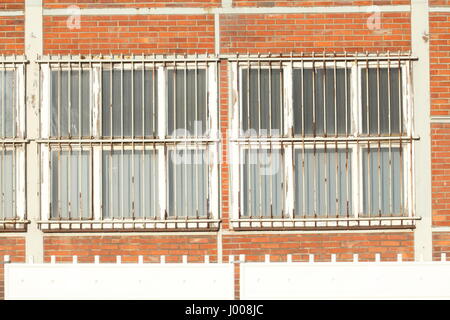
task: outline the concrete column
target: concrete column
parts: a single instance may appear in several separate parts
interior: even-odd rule
[[[425,261],[432,261],[432,213],[431,190],[431,159],[430,124],[430,80],[429,57],[429,6],[427,0],[411,0],[411,28],[412,54],[418,58],[418,61],[413,63],[414,117],[414,122],[415,134],[421,138],[415,144],[415,148],[413,156],[415,163],[415,175],[414,179],[415,187],[415,214],[423,219],[417,222],[417,227],[414,233],[414,239],[415,255],[416,261],[422,257]]]
[[[39,153],[38,146],[35,140],[39,137],[39,111],[40,107],[39,82],[39,67],[36,61],[36,57],[43,54],[43,29],[42,0],[25,0],[25,53],[30,61],[27,67],[26,74],[26,135],[31,141],[27,146],[26,150],[27,192],[27,218],[31,221],[28,227],[25,241],[27,257],[33,256],[35,263],[43,262],[43,234],[38,228],[37,222],[40,217],[40,195],[39,176],[40,168]]]

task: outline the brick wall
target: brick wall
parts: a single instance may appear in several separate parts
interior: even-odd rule
[[[434,232],[433,235],[433,260],[441,260],[441,253],[445,253],[447,257],[447,262],[450,258],[450,232]]]
[[[0,239],[0,300],[4,299],[4,256],[9,254],[11,262],[24,262],[25,256],[25,239],[22,237],[8,237],[2,236]]]
[[[433,220],[433,226],[450,226],[450,124],[432,124],[431,128],[432,142],[432,198]]]
[[[122,256],[122,262],[137,262],[139,254],[144,256],[144,262],[159,262],[160,256],[162,255],[166,256],[166,262],[182,262],[182,255],[188,255],[188,262],[203,262],[204,255],[210,255],[210,262],[217,262],[217,243],[215,235],[163,235],[150,235],[136,236],[132,235],[120,236],[111,235],[97,236],[48,236],[44,237],[44,260],[48,262],[53,254],[57,261],[72,261],[72,256],[77,255],[80,262],[93,262],[95,254],[99,256],[101,262],[115,262],[117,254]]]
[[[283,0],[233,0],[233,5],[237,7],[249,6],[252,7],[268,7],[285,6],[289,7],[300,6],[360,6],[383,5],[406,5],[410,3],[410,0],[334,0],[336,1],[328,0],[289,0],[291,1]]]
[[[0,10],[23,10],[24,8],[24,0],[2,0],[0,4]]]
[[[0,16],[0,37],[2,41],[0,43],[0,54],[23,54],[24,50],[24,18],[21,16]]]
[[[317,261],[331,261],[331,254],[336,254],[338,261],[353,261],[353,254],[359,254],[359,259],[366,261],[374,261],[376,253],[380,253],[383,260],[396,260],[398,252],[402,254],[405,261],[414,259],[414,252],[413,245],[414,237],[412,232],[402,232],[368,233],[360,232],[362,233],[338,233],[284,234],[244,234],[226,235],[223,239],[223,247],[224,261],[228,261],[229,255],[246,254],[246,261],[264,261],[264,254],[271,254],[271,261],[286,261],[286,254],[292,254],[293,261],[308,261],[310,254],[314,254]]]
[[[447,13],[430,13],[430,70],[431,110],[431,115],[450,115],[450,28],[450,15]]]
[[[68,29],[66,16],[45,16],[44,21],[44,54],[96,54],[100,53],[109,54],[132,54],[152,53],[161,54],[186,53],[203,53],[208,52],[213,53],[214,47],[214,24],[213,15],[156,15],[146,16],[140,15],[138,16],[83,16],[79,29]]]
[[[362,51],[410,51],[410,13],[382,13],[381,18],[381,30],[370,30],[367,26],[368,14],[294,14],[246,15],[242,14],[236,15],[221,15],[221,48],[223,53],[247,53],[269,52],[288,53],[292,51],[299,52],[345,51],[349,52]]]
[[[138,7],[217,7],[221,5],[221,0],[99,0],[95,1],[75,0],[44,0],[44,8],[66,8],[75,5],[81,8],[110,8],[131,7],[135,8]]]

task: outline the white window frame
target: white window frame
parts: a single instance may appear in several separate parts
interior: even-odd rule
[[[46,229],[84,228],[83,224],[91,224],[85,228],[104,229],[134,229],[138,228],[151,229],[194,229],[209,228],[213,225],[218,227],[219,219],[219,155],[218,90],[218,64],[217,59],[212,59],[201,57],[189,59],[190,62],[177,62],[176,70],[192,69],[197,68],[206,70],[207,100],[207,130],[206,135],[193,138],[194,142],[189,142],[189,136],[183,143],[183,138],[166,136],[168,101],[167,97],[168,83],[167,75],[171,64],[178,59],[140,60],[109,60],[101,63],[97,62],[90,63],[89,69],[83,66],[83,70],[90,70],[91,92],[91,111],[90,122],[93,139],[73,140],[74,149],[84,143],[92,147],[92,184],[94,192],[91,198],[93,203],[92,221],[57,221],[51,220],[49,215],[50,189],[50,168],[47,164],[50,156],[49,149],[50,144],[58,145],[58,138],[52,139],[49,134],[50,130],[50,116],[51,100],[49,94],[44,93],[50,93],[51,61],[47,61],[41,65],[42,85],[43,94],[41,111],[41,161],[42,165],[41,202],[41,228]],[[128,142],[133,141],[137,157],[145,142],[145,150],[151,150],[156,149],[158,156],[158,170],[166,174],[159,174],[159,186],[166,186],[159,189],[159,213],[156,219],[142,219],[138,223],[124,219],[103,218],[102,211],[102,153],[111,149],[111,143],[117,143],[112,148],[122,150],[120,142],[124,140]],[[124,139],[107,136],[101,136],[102,116],[101,103],[102,99],[101,78],[103,70],[109,70],[112,61],[114,69],[130,70],[134,66],[135,70],[142,70],[142,66],[145,62],[145,70],[155,70],[157,74],[156,90],[158,90],[158,110],[157,137],[153,139],[129,138]],[[167,192],[167,157],[169,145],[175,141],[179,142],[177,150],[182,150],[186,144],[198,143],[198,147],[207,150],[211,161],[208,165],[209,192],[209,218],[197,219],[192,217],[173,220],[166,218]],[[72,66],[72,71],[79,70]],[[64,143],[72,143],[64,139]],[[133,148],[126,146],[124,150]],[[103,146],[100,141],[104,142]]]
[[[19,229],[24,229],[25,225],[28,221],[26,215],[26,167],[25,152],[27,140],[25,135],[26,133],[26,122],[25,118],[26,110],[25,106],[26,102],[25,91],[26,65],[27,62],[23,56],[4,56],[0,61],[0,72],[4,71],[13,71],[15,84],[14,89],[14,102],[15,108],[13,116],[14,120],[15,135],[12,137],[0,137],[0,154],[4,150],[14,152],[13,170],[15,171],[14,192],[14,206],[15,210],[13,219],[0,219],[0,231],[13,231]]]
[[[327,68],[349,68],[350,75],[350,89],[349,106],[350,117],[349,140],[354,140],[347,145],[352,151],[352,175],[350,200],[354,199],[352,203],[351,218],[336,218],[300,219],[294,216],[295,199],[293,190],[294,184],[294,171],[293,164],[287,160],[294,150],[303,147],[302,142],[297,141],[292,143],[287,138],[284,147],[285,151],[285,181],[287,185],[285,218],[278,219],[260,218],[251,218],[240,216],[242,183],[240,179],[240,159],[241,151],[250,143],[258,144],[259,141],[267,141],[266,137],[260,140],[256,137],[249,137],[242,134],[241,117],[242,96],[241,91],[242,77],[248,68],[248,63],[245,57],[231,62],[229,80],[231,84],[230,92],[231,100],[230,120],[231,124],[230,162],[231,172],[231,225],[236,229],[273,227],[290,228],[342,226],[366,226],[375,225],[369,219],[380,220],[379,225],[396,225],[413,224],[414,214],[414,203],[413,199],[414,189],[414,166],[411,156],[414,146],[412,141],[414,134],[411,77],[411,60],[382,59],[365,61],[361,59],[348,60],[344,62],[326,61],[301,61],[287,58],[281,61],[284,85],[283,90],[284,138],[292,137],[294,120],[293,113],[293,68],[312,68],[314,63],[316,69],[321,69],[324,64]],[[362,216],[363,200],[362,187],[362,151],[367,144],[363,142],[362,127],[361,70],[368,65],[370,69],[377,66],[381,68],[389,66],[393,68],[400,66],[402,77],[401,81],[402,87],[403,123],[406,136],[412,139],[402,144],[403,152],[403,162],[405,173],[411,168],[411,174],[404,174],[404,186],[402,191],[404,197],[408,215],[398,217],[399,222],[389,217],[369,218]],[[315,142],[316,147],[322,149],[326,143],[331,148],[335,149],[334,140],[324,142]],[[248,60],[251,64],[252,68],[256,69],[261,66],[255,57]],[[280,68],[280,62],[275,59],[270,60],[273,69]],[[381,147],[389,146],[389,142],[381,141]],[[345,144],[345,140],[341,139],[338,143]],[[272,145],[280,140],[273,139]],[[375,140],[370,146],[378,145]],[[308,148],[307,144],[303,145]]]

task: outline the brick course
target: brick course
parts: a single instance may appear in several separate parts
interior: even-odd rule
[[[367,26],[368,14],[341,13],[337,14],[283,14],[247,15],[243,14],[235,15],[221,15],[221,48],[223,53],[263,53],[274,52],[278,53],[301,52],[343,51],[352,52],[367,51],[371,52],[382,51],[407,51],[411,50],[410,35],[410,13],[381,13],[381,30],[370,30]]]
[[[153,15],[147,16],[140,15],[136,16],[82,16],[79,29],[68,29],[66,16],[44,16],[44,54],[110,54],[132,54],[152,53],[161,54],[188,53],[186,54],[214,52],[214,20],[213,15]]]

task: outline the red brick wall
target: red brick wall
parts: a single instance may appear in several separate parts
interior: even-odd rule
[[[433,260],[441,260],[441,253],[446,253],[447,259],[447,261],[450,260],[450,232],[434,232],[433,235]]]
[[[430,60],[431,112],[432,115],[450,115],[450,31],[450,14],[446,13],[430,13]]]
[[[288,0],[233,0],[233,5],[237,7],[245,6],[258,7],[267,7],[286,6],[290,7],[297,6],[359,6],[382,5],[402,5],[411,3],[409,0],[334,0],[336,1],[330,0]]]
[[[0,16],[0,36],[1,40],[0,45],[0,54],[23,54],[24,50],[24,20],[23,16]]]
[[[381,18],[381,30],[370,30],[367,25],[368,14],[340,13],[338,14],[306,14],[226,15],[221,15],[221,49],[223,53],[249,53],[268,52],[287,53],[292,51],[299,52],[311,52],[334,51],[341,52],[345,50],[349,52],[362,51],[410,51],[410,13],[382,13]]]
[[[450,124],[432,124],[431,128],[432,150],[432,192],[433,226],[450,226]]]
[[[26,0],[2,0],[0,4],[0,10],[23,10],[24,8],[24,1]]]
[[[67,27],[67,16],[44,16],[44,54],[87,54],[91,53],[136,54],[147,53],[165,54],[184,53],[203,53],[207,52],[214,53],[214,15],[153,15],[147,16],[139,15],[137,16],[81,16],[80,29],[71,29]]]
[[[429,0],[429,5],[432,6],[446,6],[450,5],[450,0]]]
[[[10,262],[24,262],[25,252],[25,239],[22,237],[8,237],[2,236],[4,237],[0,237],[0,300],[4,299],[4,267],[3,260],[5,255],[10,255]]]
[[[362,232],[360,233],[330,233],[286,234],[246,234],[224,235],[223,242],[223,247],[224,261],[228,261],[230,255],[235,255],[246,254],[246,261],[264,261],[264,254],[271,254],[271,261],[286,261],[286,254],[292,254],[293,261],[307,261],[309,258],[309,254],[314,254],[316,261],[331,261],[331,254],[336,254],[338,261],[353,261],[353,254],[359,254],[359,260],[371,261],[375,260],[375,254],[380,252],[382,261],[392,260],[396,260],[399,253],[403,254],[403,260],[413,260],[414,256],[414,237],[413,232],[401,232],[367,233]]]
[[[64,261],[72,261],[72,256],[77,254],[79,262],[93,262],[95,254],[100,256],[100,262],[115,262],[117,254],[122,256],[122,262],[137,262],[139,254],[144,256],[144,262],[159,262],[160,256],[165,255],[167,262],[182,262],[182,255],[188,255],[188,262],[203,262],[205,255],[210,255],[210,262],[217,262],[217,245],[216,236],[212,235],[160,235],[118,236],[105,234],[104,236],[44,236],[44,261],[49,262],[52,255],[56,257],[57,262]]]
[[[44,0],[44,8],[66,8],[72,5],[76,5],[82,8],[99,8],[128,7],[217,7],[221,5],[221,0],[99,0],[95,1],[77,0]]]

